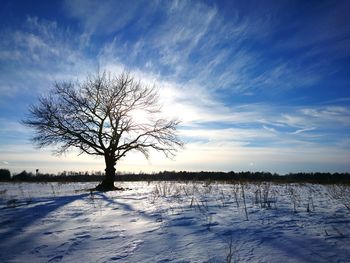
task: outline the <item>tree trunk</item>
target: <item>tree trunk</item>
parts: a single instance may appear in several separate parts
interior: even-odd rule
[[[101,183],[97,186],[96,185],[96,190],[101,191],[109,191],[116,190],[116,187],[114,186],[115,176],[115,170],[116,172],[115,165],[116,163],[113,156],[111,157],[110,155],[106,154],[105,157],[105,162],[106,166],[105,173],[105,177]]]

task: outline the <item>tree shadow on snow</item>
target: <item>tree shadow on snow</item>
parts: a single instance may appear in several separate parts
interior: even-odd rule
[[[142,217],[149,220],[158,220],[156,219],[160,216],[157,214],[150,214],[142,210],[135,209],[132,205],[126,203],[118,200],[115,198],[111,198],[107,196],[104,192],[94,192],[93,194],[99,197],[104,201],[118,209],[122,209],[123,211],[133,213],[137,213]],[[138,199],[132,198],[126,197],[128,198],[122,197],[121,197],[117,199],[123,200],[128,199],[137,201],[141,201]]]
[[[0,210],[0,225],[1,229],[0,234],[0,239],[2,244],[0,244],[0,250],[4,250],[3,245],[8,248],[15,249],[13,248],[20,249],[22,244],[34,241],[38,238],[38,233],[35,231],[28,231],[30,227],[34,226],[42,220],[47,219],[49,214],[75,201],[85,199],[89,194],[86,193],[82,194],[65,196],[49,197],[31,198],[30,201],[26,201],[26,206],[24,201],[22,201],[20,206],[10,207],[5,207]],[[0,255],[3,253],[9,253],[9,251],[1,251]],[[61,220],[58,218],[52,218],[53,221]]]
[[[4,255],[9,253],[9,251],[3,251],[9,248],[14,248],[10,254],[14,254],[16,250],[21,248],[25,244],[29,244],[40,239],[40,235],[45,234],[44,227],[39,227],[40,231],[31,231],[31,228],[38,226],[41,224],[47,224],[47,228],[51,228],[54,223],[55,227],[59,224],[63,224],[68,221],[63,218],[59,218],[60,214],[50,216],[50,214],[78,200],[83,200],[87,198],[91,199],[94,195],[105,202],[109,205],[115,206],[116,209],[120,209],[126,212],[135,213],[139,216],[155,222],[157,218],[157,214],[149,214],[144,211],[135,209],[132,205],[117,200],[109,197],[104,192],[95,192],[93,193],[85,193],[73,195],[63,196],[45,197],[31,198],[30,201],[22,200],[17,201],[16,206],[3,207],[0,211],[0,259]],[[79,214],[86,212],[86,210],[82,209],[77,210],[73,209],[65,212],[62,216],[69,216],[68,220],[76,219]]]

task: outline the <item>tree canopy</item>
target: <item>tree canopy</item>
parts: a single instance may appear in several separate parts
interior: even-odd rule
[[[166,157],[173,157],[178,149],[183,145],[177,134],[177,128],[179,121],[173,119],[168,120],[159,116],[162,111],[159,102],[159,95],[157,89],[143,84],[127,73],[123,73],[117,76],[105,73],[89,76],[86,80],[78,83],[66,82],[55,83],[49,95],[40,97],[38,104],[31,106],[28,117],[22,123],[34,129],[35,134],[32,140],[39,148],[55,144],[57,154],[61,154],[72,148],[78,148],[81,153],[104,156],[106,165],[106,176],[99,189],[109,189],[114,187],[115,164],[130,151],[137,151],[142,153],[145,157],[149,159],[151,149],[163,152]]]

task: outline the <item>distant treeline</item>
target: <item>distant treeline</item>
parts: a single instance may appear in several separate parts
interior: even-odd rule
[[[320,183],[324,184],[341,183],[350,184],[350,173],[292,173],[285,175],[274,174],[267,172],[192,172],[182,171],[178,172],[172,171],[164,171],[162,172],[147,174],[149,173],[120,173],[116,175],[116,181],[211,181],[242,182],[251,182],[264,181],[279,182]],[[104,174],[98,171],[96,174],[90,174],[86,172],[63,172],[58,175],[37,173],[38,174],[29,173],[25,171],[17,174],[11,175],[10,171],[6,169],[0,169],[0,181],[25,182],[83,182],[102,181]]]
[[[98,181],[102,180],[104,175],[100,172],[96,174],[90,174],[86,172],[65,172],[58,174],[38,173],[34,174],[30,172],[23,171],[17,174],[11,175],[10,171],[6,169],[0,169],[0,181],[29,182],[85,182]]]

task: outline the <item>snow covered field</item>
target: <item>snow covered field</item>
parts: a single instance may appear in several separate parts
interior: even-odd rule
[[[117,185],[131,190],[102,193],[91,193],[83,190],[93,187],[97,183],[71,183],[67,184],[51,183],[0,183],[0,262],[350,262],[350,189],[345,186],[329,186],[306,184],[284,184],[256,183],[239,184],[155,182],[136,182]]]

